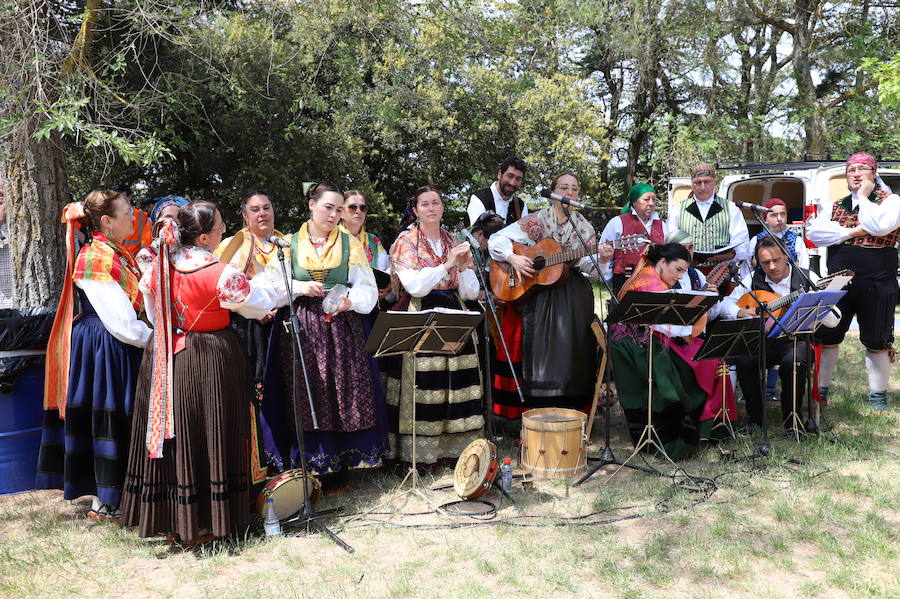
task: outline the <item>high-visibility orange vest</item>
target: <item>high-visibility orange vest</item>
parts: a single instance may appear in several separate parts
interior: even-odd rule
[[[143,248],[152,244],[152,227],[148,215],[143,211],[133,207],[135,216],[134,227],[131,235],[122,242],[125,247],[133,256]]]

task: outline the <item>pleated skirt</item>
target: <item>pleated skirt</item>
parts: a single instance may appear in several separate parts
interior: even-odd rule
[[[125,524],[138,527],[141,538],[175,532],[184,543],[196,539],[201,529],[208,529],[217,537],[239,534],[247,528],[249,521],[249,423],[247,407],[249,402],[244,353],[234,330],[225,329],[211,332],[187,332],[186,348],[174,356],[174,410],[175,438],[164,441],[162,458],[148,459],[145,441],[153,352],[148,348],[141,369],[122,507]]]
[[[143,350],[121,342],[111,335],[87,303],[82,303],[90,312],[77,319],[73,326],[68,389],[65,420],[60,420],[57,410],[45,411],[35,488],[63,489],[65,499],[74,499],[86,495],[97,495],[102,503],[119,506],[121,498],[129,448],[135,392]]]

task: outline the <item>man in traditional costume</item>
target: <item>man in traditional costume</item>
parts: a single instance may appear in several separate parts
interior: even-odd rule
[[[525,163],[521,158],[510,156],[501,163],[497,176],[497,180],[488,187],[477,190],[470,198],[467,209],[470,225],[474,223],[485,211],[491,211],[501,216],[507,225],[511,224],[528,214],[528,208],[524,201],[514,195],[521,188],[526,169]]]
[[[900,199],[877,175],[877,160],[873,155],[861,152],[851,155],[846,162],[846,175],[850,194],[835,202],[830,212],[824,211],[815,218],[807,230],[808,237],[819,247],[828,247],[827,265],[829,273],[849,268],[856,274],[838,305],[842,314],[841,323],[820,335],[823,345],[820,373],[823,397],[827,398],[829,383],[839,356],[839,348],[854,315],[858,320],[860,341],[866,349],[865,361],[869,388],[869,400],[874,411],[885,410],[893,351],[892,347],[894,312],[898,296],[897,272],[898,264],[897,244],[900,240]]]

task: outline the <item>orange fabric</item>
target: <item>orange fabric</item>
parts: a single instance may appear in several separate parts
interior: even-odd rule
[[[58,410],[60,419],[65,419],[65,409],[69,377],[69,370],[74,304],[73,276],[75,261],[75,230],[80,227],[79,219],[85,216],[82,202],[74,202],[65,206],[60,221],[66,223],[66,271],[57,311],[48,342],[45,361],[44,410]]]
[[[148,423],[146,433],[146,444],[149,458],[154,459],[163,457],[163,440],[175,437],[174,425],[173,386],[173,333],[172,310],[170,292],[170,248],[177,244],[174,222],[167,220],[159,232],[159,248],[153,273],[154,299],[156,317],[153,352],[154,350],[150,398],[148,410]]]
[[[121,243],[133,257],[144,247],[150,246],[153,240],[152,233],[152,225],[147,214],[144,211],[134,208],[135,219],[132,234]]]

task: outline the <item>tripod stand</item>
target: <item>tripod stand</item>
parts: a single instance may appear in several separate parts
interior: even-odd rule
[[[448,515],[426,495],[420,485],[420,478],[417,468],[416,391],[416,360],[419,354],[436,354],[450,356],[458,354],[466,344],[483,317],[482,313],[444,309],[434,309],[418,312],[382,312],[378,317],[367,341],[365,350],[377,357],[403,355],[405,364],[411,364],[412,376],[411,418],[410,423],[412,442],[410,467],[400,484],[397,493],[381,505],[392,501],[398,496],[409,493],[418,496],[441,515]],[[406,482],[410,480],[410,488],[404,491]],[[401,420],[405,417],[401,407]]]
[[[302,479],[303,507],[297,516],[286,520],[284,524],[290,526],[302,526],[309,532],[311,526],[330,537],[335,542],[349,553],[353,553],[354,549],[340,538],[324,524],[317,519],[310,497],[307,475],[309,471],[306,456],[304,425],[301,418],[297,414],[298,410],[294,409],[295,425],[299,446],[299,452],[303,474]],[[312,397],[312,394],[300,337],[300,323],[292,303],[290,279],[287,273],[283,248],[279,245],[277,251],[288,300],[288,307],[290,314],[290,326],[292,334],[294,359],[292,361],[292,399],[296,402],[297,394],[297,379],[296,372],[298,357],[301,364],[310,414],[314,428],[318,430],[318,423]]]

